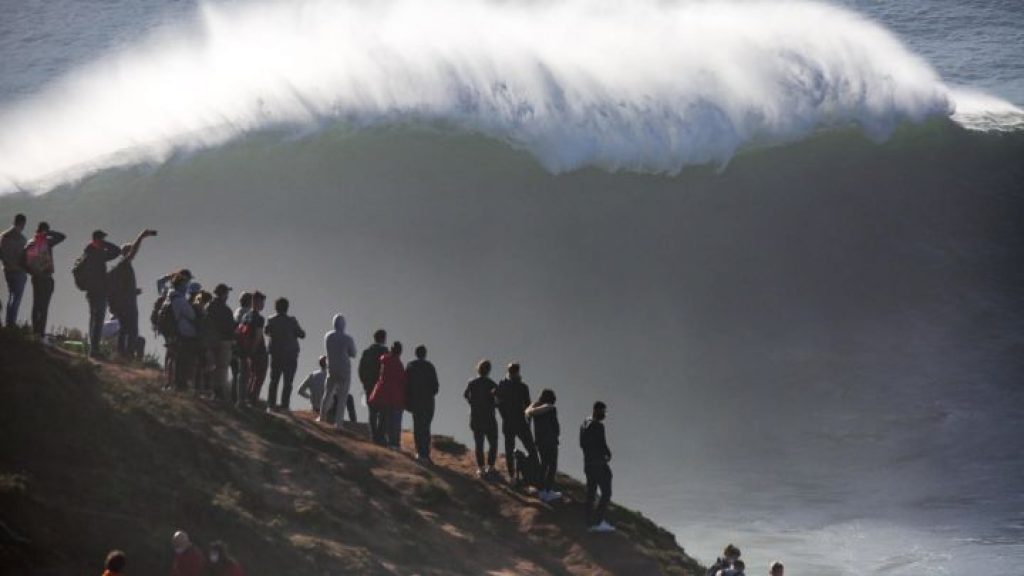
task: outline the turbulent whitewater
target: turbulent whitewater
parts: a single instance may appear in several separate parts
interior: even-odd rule
[[[202,7],[193,21],[110,54],[49,83],[41,93],[0,110],[0,191],[44,191],[53,185],[107,167],[162,160],[175,151],[216,145],[254,131],[285,128],[302,134],[336,122],[357,127],[410,122],[439,124],[492,137],[529,152],[547,169],[555,173],[585,167],[675,174],[688,164],[725,163],[743,147],[791,142],[823,129],[854,126],[876,139],[885,138],[898,124],[953,114],[956,97],[931,68],[880,25],[843,8],[808,2],[665,3],[652,0],[621,2],[490,3],[472,0],[345,2],[309,1]]]

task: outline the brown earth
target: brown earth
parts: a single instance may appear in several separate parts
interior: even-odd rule
[[[99,574],[105,553],[114,547],[127,551],[130,575],[168,574],[171,559],[170,534],[185,528],[199,544],[223,538],[251,575],[274,574],[471,574],[520,575],[573,574],[698,574],[700,568],[676,543],[673,535],[636,513],[614,506],[609,516],[619,529],[616,534],[591,535],[582,528],[581,484],[564,476],[560,482],[566,501],[551,506],[502,484],[475,479],[471,453],[450,438],[434,437],[436,466],[419,465],[407,450],[392,452],[366,441],[362,426],[338,433],[313,421],[309,412],[277,415],[227,409],[211,401],[161,391],[155,371],[109,363],[96,364],[58,350],[46,349],[12,330],[0,330],[0,575],[42,575]]]

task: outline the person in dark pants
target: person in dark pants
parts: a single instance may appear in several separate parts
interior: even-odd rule
[[[66,239],[64,234],[51,230],[48,222],[40,222],[33,238],[27,244],[24,253],[23,267],[31,275],[33,292],[33,304],[31,314],[32,332],[41,338],[45,333],[48,315],[48,311],[54,288],[54,269],[52,248]]]
[[[358,368],[358,375],[368,399],[380,375],[380,358],[388,352],[386,330],[379,329],[373,333],[373,343],[362,352]],[[369,426],[371,439],[376,443],[384,445],[384,424],[382,412],[367,402]],[[342,409],[339,402],[338,410]]]
[[[246,404],[245,400],[247,395],[248,375],[248,360],[246,353],[236,337],[232,347],[232,382],[230,399],[236,406],[241,407]],[[238,307],[234,313],[234,320],[236,327],[240,325],[252,307],[252,292],[244,291],[240,294]]]
[[[108,297],[111,311],[118,320],[120,325],[117,340],[117,351],[120,356],[127,358],[133,358],[137,356],[136,347],[138,343],[139,330],[138,323],[138,296],[141,292],[138,286],[134,269],[132,263],[144,238],[157,235],[155,230],[144,230],[132,244],[127,244],[122,247],[122,259],[108,272]]]
[[[283,378],[283,387],[279,407],[285,411],[289,410],[294,378],[297,370],[297,362],[300,349],[298,340],[306,337],[305,333],[294,316],[288,316],[289,301],[282,297],[275,301],[275,314],[267,320],[265,331],[270,340],[269,351],[271,358],[271,371],[267,411],[272,411],[278,408],[278,382]]]
[[[256,291],[252,297],[252,307],[240,323],[244,343],[239,345],[245,349],[244,354],[247,361],[246,371],[248,378],[246,393],[248,403],[254,405],[258,403],[268,365],[268,353],[264,336],[264,330],[266,321],[261,312],[263,310],[266,298],[263,293]]]
[[[439,383],[436,370],[432,363],[426,360],[427,350],[425,346],[419,345],[415,351],[416,359],[410,362],[406,367],[407,379],[407,407],[413,417],[413,430],[417,459],[423,461],[430,462],[431,436],[431,426],[435,410],[435,398],[439,390]]]
[[[175,352],[173,376],[175,388],[180,391],[185,391],[188,387],[189,379],[193,380],[195,396],[199,396],[201,383],[199,379],[195,378],[199,347],[199,321],[197,317],[195,307],[188,300],[187,293],[189,282],[188,278],[183,275],[176,275],[172,281],[172,287],[167,293],[166,298],[175,322],[175,329],[174,348]]]
[[[121,249],[116,245],[106,241],[107,234],[101,230],[95,230],[92,235],[92,242],[86,246],[82,257],[81,270],[87,301],[89,305],[89,333],[90,357],[97,358],[101,356],[100,346],[102,331],[107,309],[107,271],[106,264],[121,255]]]
[[[468,382],[464,395],[470,406],[470,427],[474,435],[477,476],[481,478],[493,474],[497,455],[497,444],[498,428],[495,413],[496,406],[494,396],[496,385],[489,377],[492,368],[490,360],[482,360],[477,367],[478,377]],[[488,443],[488,452],[485,466],[483,446],[485,438]]]
[[[502,417],[502,431],[504,438],[505,457],[510,483],[514,483],[516,479],[516,466],[514,453],[516,446],[516,439],[520,440],[526,449],[529,460],[537,461],[536,449],[530,429],[525,416],[525,411],[531,404],[528,386],[522,381],[520,365],[514,362],[508,366],[506,378],[499,382],[495,391],[495,398],[498,410]]]
[[[525,414],[533,422],[535,442],[540,459],[541,481],[540,491],[538,495],[543,502],[550,502],[559,499],[562,495],[554,489],[554,482],[556,477],[560,427],[557,415],[556,397],[553,391],[549,389],[544,389],[537,400],[526,409]]]
[[[17,317],[27,278],[27,273],[23,267],[23,254],[27,240],[23,233],[27,219],[24,214],[17,214],[14,219],[13,225],[0,235],[0,257],[9,294],[7,303],[6,326],[15,326],[17,322]]]
[[[598,400],[593,407],[592,416],[584,421],[580,431],[580,443],[584,456],[584,470],[586,478],[586,520],[591,532],[612,532],[616,529],[606,521],[605,517],[611,498],[612,473],[609,464],[611,453],[606,441],[604,422],[606,415],[606,405]],[[594,503],[598,489],[602,493],[595,509]]]

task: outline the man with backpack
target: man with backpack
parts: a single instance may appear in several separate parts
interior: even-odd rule
[[[592,415],[584,421],[580,431],[580,445],[584,454],[584,470],[586,478],[586,519],[590,532],[604,533],[612,532],[616,529],[606,521],[605,517],[611,496],[612,473],[608,464],[611,458],[611,453],[606,441],[604,422],[606,415],[606,404],[598,400],[593,406]],[[595,510],[594,505],[598,488],[602,494]]]
[[[95,230],[92,235],[92,241],[87,245],[82,254],[76,261],[72,271],[76,287],[85,292],[89,307],[89,333],[90,357],[100,358],[100,342],[107,309],[107,263],[121,255],[121,249],[116,245],[106,241],[107,234],[101,230]]]
[[[52,251],[53,247],[65,240],[66,236],[60,232],[52,231],[47,222],[40,222],[34,236],[25,247],[24,256],[24,269],[31,275],[33,292],[33,303],[31,315],[32,330],[35,335],[42,337],[45,333],[47,322],[49,305],[54,289],[54,265]]]
[[[521,377],[521,369],[519,363],[511,363],[507,370],[507,377],[498,383],[495,393],[495,399],[498,410],[502,417],[502,431],[504,438],[505,454],[510,484],[517,484],[515,452],[517,438],[522,442],[527,451],[527,456],[531,463],[537,463],[536,449],[531,431],[524,412],[531,404],[529,389]]]
[[[13,225],[0,235],[0,259],[9,293],[6,317],[6,326],[14,326],[17,322],[17,316],[28,275],[22,266],[22,255],[27,242],[23,232],[27,219],[24,214],[17,214],[14,219]]]
[[[384,329],[377,329],[373,335],[373,343],[363,351],[359,361],[358,373],[367,398],[371,394],[380,374],[380,358],[389,351],[386,345],[387,333]],[[369,426],[371,439],[378,444],[384,445],[384,427],[383,412],[372,406],[367,401]]]
[[[122,258],[107,274],[108,296],[111,311],[118,320],[120,327],[117,338],[117,353],[124,358],[133,358],[138,354],[136,349],[139,335],[138,318],[138,297],[141,291],[138,287],[136,276],[132,263],[144,238],[157,235],[156,231],[147,229],[140,233],[133,243],[122,246]]]

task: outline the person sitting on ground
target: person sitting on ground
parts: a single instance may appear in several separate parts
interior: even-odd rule
[[[255,291],[252,296],[252,307],[245,315],[238,329],[240,333],[239,346],[247,360],[247,366],[248,382],[246,388],[246,395],[248,403],[254,405],[258,403],[268,366],[268,353],[264,336],[264,329],[266,321],[261,312],[264,308],[266,297],[261,291]]]
[[[372,392],[380,373],[380,358],[388,352],[387,343],[387,331],[378,328],[373,335],[373,343],[363,351],[359,361],[358,374],[367,399]],[[383,420],[380,412],[367,403],[368,411],[368,420],[371,440],[379,444],[384,444]]]
[[[477,378],[470,380],[464,392],[464,396],[470,407],[470,427],[474,437],[477,476],[481,478],[488,477],[493,473],[497,455],[497,442],[498,428],[495,413],[495,404],[494,393],[497,385],[489,377],[492,368],[490,360],[480,360],[477,366]],[[485,466],[483,445],[486,437],[488,445],[487,458]]]
[[[231,400],[236,406],[241,407],[245,405],[249,375],[248,368],[248,359],[245,352],[239,345],[237,332],[232,347],[232,385]],[[243,290],[239,298],[239,304],[234,313],[235,330],[252,308],[252,293]]]
[[[430,462],[431,438],[431,426],[435,411],[435,398],[439,391],[439,383],[436,370],[432,363],[426,360],[427,350],[425,346],[419,345],[415,351],[416,358],[405,367],[408,379],[407,390],[407,406],[413,417],[413,430],[416,452],[416,458],[423,461]]]
[[[325,335],[324,343],[327,360],[327,380],[324,393],[319,420],[325,419],[330,413],[331,405],[337,406],[334,415],[334,423],[335,429],[340,431],[343,427],[344,415],[344,407],[351,385],[351,359],[355,357],[357,349],[353,338],[345,332],[346,326],[346,320],[342,314],[336,314],[333,319],[333,325],[334,329]]]
[[[221,541],[216,541],[210,544],[209,561],[207,572],[208,576],[244,576],[245,574],[241,566],[229,553],[227,545]]]
[[[769,576],[784,576],[784,567],[781,561],[775,561],[770,564],[769,569]]]
[[[407,375],[401,359],[403,348],[401,342],[395,341],[392,345],[390,351],[381,357],[381,365],[380,376],[371,394],[368,398],[368,404],[381,411],[384,417],[384,434],[386,446],[394,450],[399,450],[401,441],[402,419],[406,404],[406,397]]]
[[[135,348],[139,336],[138,315],[138,297],[141,292],[138,286],[136,275],[132,264],[139,251],[142,242],[145,238],[158,235],[155,230],[143,230],[133,243],[123,245],[121,251],[123,258],[108,271],[108,296],[111,312],[119,319],[120,327],[117,339],[117,352],[120,357],[130,359],[137,355]]]
[[[554,490],[554,485],[557,469],[557,464],[560,429],[557,413],[555,393],[549,389],[544,389],[537,401],[530,405],[525,411],[525,416],[533,422],[534,436],[540,460],[540,476],[541,486],[538,495],[543,502],[551,502],[561,498],[562,494]]]
[[[586,520],[591,532],[611,532],[616,529],[605,519],[611,496],[612,473],[610,469],[611,452],[607,445],[604,423],[607,414],[605,402],[597,401],[593,406],[592,415],[584,421],[580,431],[580,443],[584,456],[584,470],[586,478]],[[594,504],[598,489],[602,494],[595,509]]]
[[[730,542],[724,549],[722,554],[711,567],[707,570],[707,576],[717,576],[718,572],[725,569],[731,568],[735,562],[739,560],[741,553],[740,549]]]
[[[320,414],[327,374],[327,355],[322,355],[319,359],[319,363],[320,369],[310,373],[302,383],[297,392],[300,397],[309,399],[311,405],[311,409],[315,414]]]
[[[512,362],[507,369],[507,376],[499,382],[494,394],[497,407],[502,419],[502,431],[504,439],[505,456],[509,479],[509,483],[515,483],[517,478],[516,471],[515,451],[517,438],[521,441],[527,452],[527,457],[533,462],[537,461],[536,449],[532,435],[524,414],[525,409],[531,404],[529,389],[521,377],[520,363]]]
[[[214,290],[214,297],[206,307],[205,311],[210,340],[211,367],[210,380],[216,398],[224,400],[232,399],[231,383],[228,378],[228,372],[231,362],[232,348],[236,326],[232,313],[227,303],[227,298],[232,288],[222,283],[216,286]]]
[[[118,576],[124,573],[126,565],[126,555],[121,550],[112,550],[107,556],[105,562],[105,570],[102,576]]]
[[[265,331],[270,340],[269,349],[271,360],[271,371],[267,411],[274,411],[278,406],[285,411],[289,410],[294,378],[297,368],[298,357],[300,349],[298,339],[305,339],[305,333],[295,317],[288,315],[289,301],[282,297],[275,300],[275,314],[267,320]],[[278,399],[278,384],[283,377],[282,396]]]
[[[206,565],[206,560],[202,550],[197,546],[192,543],[187,533],[183,531],[176,531],[172,538],[172,544],[174,551],[174,556],[171,571],[171,576],[204,576],[204,572]]]
[[[44,336],[47,324],[48,311],[54,288],[54,275],[53,247],[65,240],[66,236],[59,232],[51,230],[48,222],[40,222],[34,236],[25,247],[23,267],[31,277],[33,292],[33,303],[31,313],[32,332],[39,337]]]

